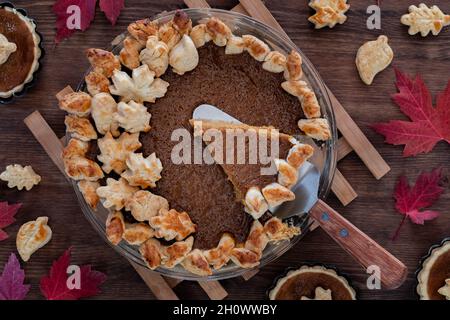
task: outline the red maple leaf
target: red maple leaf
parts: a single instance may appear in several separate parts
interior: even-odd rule
[[[57,31],[55,40],[57,44],[62,40],[69,37],[77,30],[85,31],[90,25],[95,15],[95,9],[97,0],[59,0],[53,5],[53,10],[57,17],[56,25]]]
[[[431,210],[419,211],[430,206],[440,197],[444,190],[445,189],[438,184],[442,181],[442,170],[439,168],[428,173],[426,172],[422,172],[417,179],[414,186],[411,189],[407,177],[403,176],[400,177],[395,189],[394,196],[396,200],[396,206],[397,211],[404,215],[402,220],[393,237],[394,241],[398,237],[401,226],[403,225],[408,216],[413,223],[423,225],[425,221],[434,219],[438,217],[439,213]]]
[[[0,241],[7,239],[8,237],[7,233],[2,230],[2,228],[4,228],[10,225],[15,221],[14,217],[22,205],[23,204],[17,203],[19,204],[8,205],[8,202],[4,201],[5,202],[0,202]]]
[[[385,142],[396,145],[405,145],[403,153],[404,157],[412,156],[422,153],[428,153],[433,149],[437,142],[442,141],[450,142],[450,80],[444,92],[438,95],[437,100],[436,107],[433,107],[431,95],[419,74],[413,80],[399,70],[395,69],[397,79],[396,84],[399,92],[393,95],[393,99],[400,108],[401,111],[411,119],[411,121],[392,120],[387,123],[379,123],[372,126],[377,132],[385,136]]]
[[[111,23],[112,25],[116,25],[117,19],[120,14],[120,13],[124,6],[124,0],[100,0],[99,4],[100,8],[105,14],[107,18]]]
[[[0,300],[23,300],[26,296],[30,289],[30,285],[25,285],[24,282],[25,278],[25,274],[15,254],[11,253],[8,261],[6,264],[0,277]]]
[[[80,266],[80,289],[73,289],[69,288],[67,281],[69,277],[68,273],[67,273],[70,262],[71,254],[71,250],[69,247],[59,259],[53,262],[49,275],[41,279],[40,286],[41,291],[47,300],[76,300],[85,297],[93,296],[99,293],[99,287],[106,279],[106,275],[100,272],[91,269],[91,265]]]

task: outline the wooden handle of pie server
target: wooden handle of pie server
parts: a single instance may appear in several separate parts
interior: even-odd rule
[[[310,212],[311,217],[315,219],[326,232],[330,236],[357,261],[366,269],[370,266],[374,266],[379,267],[381,284],[387,289],[394,289],[402,285],[407,275],[407,267],[400,261],[385,249],[347,220],[341,215],[320,199]]]

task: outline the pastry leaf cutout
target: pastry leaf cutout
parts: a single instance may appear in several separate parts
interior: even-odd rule
[[[395,188],[394,195],[396,202],[395,209],[404,216],[393,237],[394,241],[398,237],[401,227],[408,217],[413,223],[423,225],[425,221],[433,220],[439,216],[438,211],[427,210],[419,211],[430,206],[440,197],[444,190],[445,189],[439,185],[443,179],[441,167],[428,172],[422,172],[417,179],[413,187],[411,187],[406,176],[401,176]]]
[[[386,123],[377,123],[372,126],[377,132],[385,136],[385,142],[396,145],[405,145],[403,153],[403,157],[413,156],[422,153],[429,153],[439,141],[444,141],[450,144],[450,80],[445,90],[437,96],[436,107],[433,107],[432,98],[430,93],[423,80],[419,75],[412,79],[398,69],[395,70],[397,79],[396,84],[399,92],[393,95],[393,99],[400,108],[403,113],[409,117],[411,121],[393,120]]]

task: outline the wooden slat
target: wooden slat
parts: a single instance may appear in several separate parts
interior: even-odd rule
[[[182,282],[183,280],[167,277],[164,277],[165,280],[171,288],[175,288],[178,284]]]
[[[188,7],[189,8],[208,8],[210,7],[208,3],[204,0],[184,0],[184,2]]]
[[[252,269],[254,270],[250,270],[243,274],[242,277],[245,281],[248,281],[249,280],[256,275],[259,271],[259,269]]]
[[[211,300],[223,300],[228,294],[227,292],[218,281],[198,281],[199,284],[206,293]]]
[[[350,184],[338,169],[336,169],[332,184],[331,189],[344,206],[346,206],[357,197],[357,194]]]
[[[336,118],[336,123],[339,130],[346,139],[348,143],[358,155],[377,180],[381,178],[391,170],[389,166],[370,142],[361,130],[334,95],[329,88],[327,88],[333,107]]]
[[[248,15],[248,13],[243,6],[240,3],[238,4],[229,11],[237,12],[239,13]]]
[[[270,26],[280,32],[288,38],[288,36],[281,26],[273,16],[267,8],[261,1],[249,0],[241,0],[239,1],[243,8],[247,11],[249,15],[258,20]]]
[[[350,145],[344,137],[342,137],[338,139],[336,150],[337,148],[337,161],[340,161],[350,153],[354,150],[352,148]]]
[[[162,276],[157,273],[146,268],[141,266],[133,261],[129,260],[130,263],[153,293],[157,299],[162,300],[178,300],[178,297],[169,285]]]

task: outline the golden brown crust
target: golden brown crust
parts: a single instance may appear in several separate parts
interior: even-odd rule
[[[248,236],[245,243],[245,249],[246,249],[258,254],[258,255],[262,255],[262,253],[269,241],[269,239],[264,230],[264,228],[262,224],[257,220],[256,219],[253,223]]]
[[[164,41],[158,41],[158,37],[154,36],[150,36],[147,41],[146,46],[140,53],[139,58],[141,62],[147,65],[150,70],[154,72],[156,77],[159,77],[165,73],[168,67],[169,63],[169,48]]]
[[[258,254],[254,252],[244,248],[234,248],[231,253],[231,259],[234,263],[240,267],[245,268],[251,268],[255,267],[259,265],[261,256]]]
[[[195,249],[189,253],[181,263],[184,268],[188,271],[201,276],[207,276],[212,274],[212,271],[209,266],[208,262],[202,252],[198,249]]]
[[[30,258],[32,254],[49,242],[52,236],[52,231],[47,224],[48,220],[48,217],[39,217],[34,221],[30,221],[22,225],[17,233],[16,244],[17,249],[23,261],[27,262]]]
[[[179,212],[174,209],[167,211],[160,211],[159,216],[151,217],[149,221],[151,227],[155,229],[155,236],[159,238],[163,238],[168,241],[175,239],[180,241],[186,238],[187,236],[196,231],[196,226],[191,220],[189,216],[186,212]]]
[[[287,201],[291,201],[295,199],[295,195],[292,191],[285,187],[277,183],[273,183],[268,185],[262,189],[262,193],[268,203],[270,207],[274,207],[282,203]]]
[[[120,211],[110,212],[109,214],[106,221],[106,236],[109,241],[114,245],[118,245],[122,239],[125,229],[125,225],[124,218],[121,212]]]
[[[298,179],[298,175],[297,168],[291,165],[285,160],[279,159],[275,159],[275,164],[278,171],[278,183],[285,187],[289,188],[293,187],[296,183]]]
[[[145,242],[140,246],[139,250],[143,259],[148,267],[153,270],[160,266],[161,265],[162,257],[161,246],[158,240],[151,238]]]
[[[222,236],[217,247],[204,251],[203,253],[209,264],[213,266],[217,270],[221,268],[228,263],[230,259],[232,250],[235,246],[235,241],[230,234],[225,233]]]
[[[160,211],[161,210],[165,211],[169,210],[169,205],[167,200],[162,197],[145,190],[140,190],[135,192],[131,197],[126,199],[125,204],[126,210],[130,211],[134,218],[138,221],[149,221],[151,217],[157,216]]]
[[[138,68],[140,64],[139,56],[140,52],[144,47],[139,41],[134,38],[130,37],[126,37],[123,43],[123,48],[120,52],[119,58],[121,63],[129,69],[133,69]]]
[[[99,196],[97,195],[96,190],[100,187],[100,183],[92,181],[82,180],[77,183],[78,188],[82,194],[87,204],[95,211],[100,200]]]
[[[109,87],[110,83],[108,79],[103,74],[92,71],[85,78],[87,89],[90,95],[94,96],[99,93],[109,93]]]
[[[312,156],[314,152],[314,148],[311,145],[307,144],[298,143],[293,146],[289,151],[288,155],[286,159],[289,164],[295,168],[300,168],[300,166]]]
[[[86,49],[86,55],[93,68],[94,72],[102,74],[109,79],[113,74],[114,70],[121,70],[121,65],[119,59],[112,53],[108,51],[94,48]]]
[[[286,67],[284,75],[285,79],[289,81],[294,81],[298,80],[302,77],[303,73],[302,68],[302,59],[299,53],[293,50],[292,50],[288,56],[287,59],[286,63]]]
[[[117,174],[121,174],[127,168],[126,161],[128,156],[142,146],[139,140],[139,133],[130,134],[126,132],[123,132],[118,139],[114,139],[109,131],[103,138],[98,139],[98,145],[100,152],[97,158],[103,163],[102,169],[103,169],[105,173],[109,173],[112,171],[116,172]]]
[[[75,180],[81,180],[96,181],[104,177],[103,172],[100,167],[97,163],[91,160],[86,158],[85,155],[87,153],[89,146],[88,142],[84,142],[80,140],[72,138],[67,145],[63,150],[62,156],[65,168],[66,174],[71,178]]]
[[[207,29],[206,24],[199,24],[195,26],[194,26],[191,31],[189,35],[197,48],[204,46],[206,43],[212,40],[211,36],[207,31]]]
[[[130,34],[143,45],[145,45],[149,36],[158,36],[158,27],[157,23],[152,21],[149,19],[142,19],[130,24],[127,29]]]
[[[299,98],[304,113],[307,118],[317,118],[321,116],[320,106],[318,102],[315,94],[313,90],[309,88],[308,84],[305,82],[300,80],[298,81],[286,81],[281,84],[282,87],[286,92]]]
[[[291,227],[284,223],[277,217],[273,217],[264,224],[264,231],[270,242],[276,242],[284,240],[288,240],[295,236],[300,234],[300,228],[293,226]]]
[[[72,115],[67,115],[65,118],[66,132],[70,134],[73,137],[83,141],[97,140],[97,134],[89,119],[85,118],[80,118],[76,116]]]
[[[168,268],[172,268],[183,261],[187,255],[192,249],[194,238],[191,236],[186,239],[186,240],[173,243],[172,245],[163,248],[163,254],[164,256],[162,264]]]
[[[120,175],[127,180],[130,185],[140,187],[144,189],[151,187],[154,188],[156,187],[156,182],[161,179],[161,172],[163,168],[160,160],[156,156],[154,152],[146,158],[143,157],[142,153],[130,153],[126,160],[126,165],[129,168]]]
[[[154,236],[154,232],[148,224],[142,223],[134,223],[130,224],[125,222],[125,226],[122,237],[128,244],[133,245],[140,245],[146,241]]]
[[[265,57],[263,65],[262,66],[263,69],[274,73],[280,73],[284,71],[286,67],[287,59],[283,54],[277,51],[272,51]]]
[[[100,198],[103,199],[103,206],[106,208],[111,208],[115,210],[121,210],[125,205],[125,201],[133,195],[139,189],[129,185],[127,181],[123,178],[116,180],[112,178],[108,178],[106,181],[107,186],[102,186],[97,189],[97,193]]]
[[[252,57],[258,61],[263,61],[270,52],[270,49],[267,44],[263,42],[263,41],[252,35],[243,35],[242,38],[244,42],[245,48],[245,49]]]
[[[173,18],[173,25],[180,35],[189,34],[192,29],[192,22],[191,20],[186,13],[186,12],[179,10],[178,9]]]
[[[0,180],[7,181],[8,188],[13,188],[17,187],[18,190],[22,190],[24,188],[28,191],[32,189],[34,185],[38,185],[42,178],[37,174],[35,172],[31,166],[26,166],[24,167],[18,164],[13,164],[7,166],[5,170],[0,175]]]
[[[69,113],[80,117],[84,117],[89,115],[91,107],[91,98],[88,93],[80,92],[74,92],[66,95],[59,101],[59,108]]]
[[[314,139],[325,141],[331,139],[331,132],[328,121],[326,119],[319,118],[315,119],[303,119],[299,120],[298,125],[300,129],[307,135]]]
[[[210,18],[206,23],[207,32],[209,33],[214,43],[218,46],[224,46],[227,44],[227,40],[231,37],[232,34],[230,29],[225,23],[218,19],[214,17]]]
[[[347,17],[345,16],[345,12],[349,9],[350,5],[346,4],[347,0],[312,0],[308,3],[310,7],[316,10],[316,13],[312,16],[308,18],[309,21],[315,24],[315,28],[318,29],[322,28],[326,26],[333,28],[337,23],[342,24],[346,21]]]

